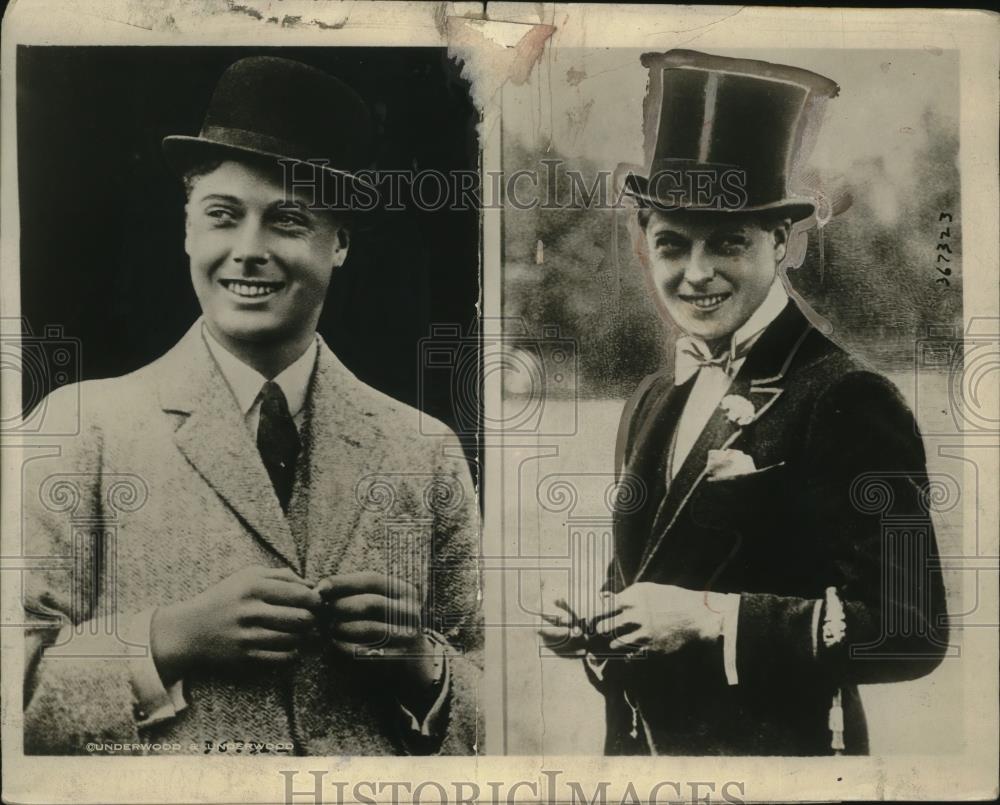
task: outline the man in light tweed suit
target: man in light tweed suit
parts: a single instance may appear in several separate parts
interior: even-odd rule
[[[341,190],[372,198],[357,172],[363,165],[372,127],[363,101],[341,81],[300,63],[267,57],[241,60],[219,82],[199,137],[167,137],[163,148],[188,188],[185,246],[203,315],[168,354],[127,376],[58,389],[46,402],[49,421],[80,419],[77,436],[50,439],[58,451],[27,463],[23,475],[24,539],[29,556],[72,557],[73,570],[56,561],[29,575],[24,604],[30,619],[24,714],[25,752],[33,754],[136,752],[344,755],[411,753],[469,754],[477,751],[478,629],[477,519],[474,490],[458,441],[419,437],[417,412],[364,385],[342,365],[315,331],[332,271],[344,263],[350,243],[347,217],[315,204],[317,188],[336,181]],[[285,188],[282,169],[313,167],[317,185]]]

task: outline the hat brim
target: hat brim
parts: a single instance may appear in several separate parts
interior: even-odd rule
[[[328,165],[315,163],[260,149],[235,145],[205,138],[182,135],[170,135],[163,139],[161,145],[167,163],[179,176],[183,176],[186,172],[204,162],[217,159],[234,158],[257,163],[274,164],[280,161],[290,161],[320,169],[333,178],[345,180],[354,186],[365,189],[379,197],[378,190],[372,183],[353,173],[335,168]]]
[[[630,173],[626,176],[623,190],[625,194],[639,200],[643,205],[659,211],[674,212],[733,214],[782,211],[793,223],[811,218],[815,215],[817,207],[813,200],[802,197],[790,197],[762,204],[727,207],[717,205],[701,206],[664,200],[648,192],[649,181],[647,177],[634,173]]]

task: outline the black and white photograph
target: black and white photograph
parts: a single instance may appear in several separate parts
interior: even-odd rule
[[[25,425],[44,447],[24,463],[22,520],[24,555],[52,559],[24,577],[23,600],[29,626],[24,692],[24,751],[32,755],[113,754],[124,744],[137,754],[246,752],[299,755],[473,754],[477,747],[479,507],[472,472],[477,465],[476,442],[420,427],[426,415],[455,419],[448,395],[421,394],[419,348],[432,323],[474,324],[478,291],[478,210],[427,212],[401,198],[378,201],[374,170],[416,166],[446,172],[477,167],[475,114],[466,86],[442,49],[374,49],[23,47],[17,53],[22,348]]]
[[[814,755],[870,751],[858,684],[910,681],[933,673],[949,650],[945,591],[930,504],[931,489],[920,431],[900,391],[878,370],[833,340],[841,330],[813,314],[810,297],[846,329],[881,345],[885,368],[909,369],[910,347],[926,323],[961,323],[960,272],[917,288],[903,316],[893,318],[889,297],[900,298],[899,282],[919,265],[909,261],[899,215],[916,224],[959,209],[954,109],[927,106],[912,161],[942,179],[929,194],[895,187],[890,174],[823,188],[824,210],[804,191],[793,194],[787,170],[802,163],[808,136],[820,137],[824,107],[852,102],[835,81],[820,73],[773,62],[678,50],[639,57],[648,72],[654,148],[648,168],[625,171],[623,189],[640,266],[607,260],[608,271],[628,272],[635,306],[648,299],[675,336],[672,365],[633,381],[615,361],[614,346],[630,350],[634,359],[663,357],[656,327],[638,331],[638,312],[619,300],[624,332],[603,332],[594,311],[594,349],[606,348],[605,363],[582,363],[579,379],[596,387],[601,379],[635,385],[622,411],[613,454],[619,487],[611,509],[613,557],[593,615],[560,597],[546,612],[542,638],[559,655],[583,654],[582,668],[605,701],[605,752],[612,754]],[[780,268],[817,219],[823,222],[824,255],[806,252],[803,287],[787,287]],[[849,228],[860,206],[877,203],[874,234]],[[559,232],[540,273],[562,270]],[[883,260],[856,260],[879,235],[883,238]],[[906,521],[906,530],[884,534],[886,513]],[[955,231],[949,252],[958,266],[960,237]],[[888,198],[869,197],[880,181]]]
[[[511,447],[503,477],[520,492],[504,500],[504,533],[515,533],[521,570],[506,579],[506,650],[504,746],[512,754],[743,756],[907,755],[955,752],[964,740],[962,638],[977,601],[968,599],[962,500],[965,457],[954,448],[955,436],[985,421],[986,398],[955,394],[955,342],[965,333],[958,54],[926,50],[744,49],[648,51],[570,48],[558,51],[536,83],[504,89],[502,162],[505,175],[520,177],[504,208],[503,315],[521,331],[550,336],[545,427]],[[514,370],[503,385],[505,414],[528,406],[539,383]],[[559,99],[538,109],[539,90]]]
[[[4,11],[0,60],[0,684],[3,801],[34,803],[256,803],[350,805],[987,800],[999,793],[1000,480],[1000,16],[976,9],[930,9],[281,0],[9,0]]]

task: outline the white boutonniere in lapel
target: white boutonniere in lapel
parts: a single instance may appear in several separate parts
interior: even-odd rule
[[[756,417],[757,413],[752,402],[744,397],[736,394],[725,395],[719,404],[729,421],[740,427],[743,427],[753,422]]]
[[[706,474],[709,481],[717,480],[744,475],[755,472],[757,468],[752,457],[739,449],[710,449],[707,455]]]

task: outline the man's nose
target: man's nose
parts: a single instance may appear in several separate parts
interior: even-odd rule
[[[697,286],[707,284],[714,276],[715,272],[711,255],[707,254],[704,245],[700,243],[694,243],[691,249],[684,267],[684,278],[689,284]]]
[[[255,267],[267,263],[270,258],[267,246],[266,232],[259,222],[249,219],[244,221],[240,229],[239,236],[233,250],[233,258],[236,263],[249,267]]]

